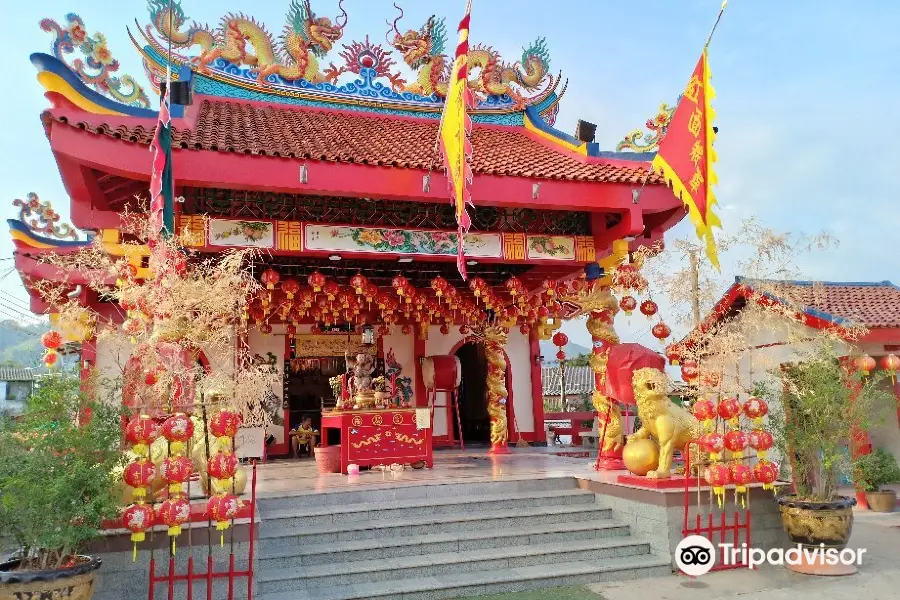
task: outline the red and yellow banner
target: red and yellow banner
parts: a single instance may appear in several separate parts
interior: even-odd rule
[[[696,228],[698,237],[705,240],[707,255],[714,266],[719,267],[717,251],[711,227],[721,227],[721,222],[712,210],[717,202],[711,187],[718,182],[712,166],[717,159],[713,145],[715,134],[712,123],[716,115],[710,103],[715,94],[710,82],[707,50],[705,48],[679,102],[657,154],[652,163],[653,168],[662,175],[673,191],[689,209],[690,217]]]
[[[467,59],[471,0],[468,1],[465,14],[459,25],[457,47],[440,127],[440,144],[452,197],[455,208],[459,234],[458,239],[457,265],[463,280],[467,277],[463,244],[463,234],[469,231],[471,222],[466,210],[467,204],[471,204],[471,197],[468,188],[472,181],[472,172],[470,163],[472,148],[469,138],[472,123],[467,110],[473,103],[472,94],[467,85],[468,75]]]

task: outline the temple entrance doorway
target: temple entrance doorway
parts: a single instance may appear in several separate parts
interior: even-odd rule
[[[461,370],[461,383],[459,395],[460,420],[462,427],[462,438],[465,445],[474,444],[478,445],[490,443],[490,421],[487,409],[487,363],[483,344],[469,342],[461,346],[455,353],[460,362]],[[455,414],[451,419],[455,438],[459,439],[459,428]]]

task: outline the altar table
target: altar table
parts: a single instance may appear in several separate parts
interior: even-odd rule
[[[431,427],[420,429],[416,425],[416,409],[372,409],[364,410],[323,412],[321,423],[321,447],[326,447],[328,443],[327,429],[340,429],[341,445],[341,472],[347,474],[347,465],[372,466],[399,464],[412,464],[423,460],[430,469],[433,465],[432,442],[432,432]]]

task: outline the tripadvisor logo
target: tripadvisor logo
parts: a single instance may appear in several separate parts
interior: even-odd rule
[[[721,557],[723,566],[746,565],[750,570],[763,564],[769,564],[777,566],[811,564],[859,566],[867,549],[846,549],[828,548],[823,544],[818,547],[806,547],[799,545],[786,549],[776,548],[766,551],[760,548],[749,547],[744,543],[739,548],[729,543],[718,544],[718,548],[707,538],[697,535],[686,536],[676,547],[674,556],[677,567],[685,574],[694,577],[706,574],[715,566],[717,557]]]

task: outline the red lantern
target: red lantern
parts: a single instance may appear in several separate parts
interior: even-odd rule
[[[660,322],[654,326],[651,330],[652,335],[661,341],[663,341],[668,338],[671,334],[671,329],[664,322]]]
[[[409,282],[407,278],[402,275],[398,274],[392,280],[392,286],[396,292],[397,296],[403,296],[409,286]]]
[[[184,456],[166,457],[161,466],[161,475],[169,484],[169,490],[170,494],[179,494],[182,490],[182,484],[189,479],[193,471],[193,465],[192,460]]]
[[[889,354],[881,359],[881,366],[890,376],[893,382],[897,372],[900,371],[900,358],[893,354]]]
[[[48,349],[44,355],[42,359],[44,363],[48,368],[52,368],[58,361],[60,355],[54,350],[50,350]]]
[[[684,360],[681,366],[681,374],[684,381],[688,383],[692,383],[699,377],[699,368],[695,360]]]
[[[520,332],[524,335],[529,335],[531,330],[531,326],[529,324],[525,323],[520,326]]]
[[[264,323],[259,327],[260,331],[263,335],[269,335],[273,332],[273,328],[271,324],[267,323]]]
[[[363,295],[368,287],[368,280],[362,273],[358,273],[350,278],[350,284],[354,289],[355,293],[358,295]]]
[[[680,357],[680,352],[678,348],[675,344],[671,344],[665,348],[665,356],[669,361],[671,365],[678,365]]]
[[[750,467],[742,463],[735,463],[730,466],[730,473],[731,479],[735,486],[736,501],[739,499],[742,508],[746,508],[746,501],[747,485],[753,481],[753,472]]]
[[[487,283],[483,279],[479,277],[475,277],[469,280],[469,286],[471,290],[472,290],[476,298],[480,297],[486,294],[488,287]]]
[[[332,281],[328,281],[323,285],[322,290],[326,295],[329,301],[334,301],[340,290],[340,288],[336,282]]]
[[[640,308],[641,313],[648,317],[654,316],[658,311],[658,305],[654,301],[650,300],[646,300],[641,303]]]
[[[42,345],[47,349],[54,350],[58,349],[62,344],[62,337],[58,332],[54,331],[48,331],[42,335],[41,340]]]
[[[725,447],[734,454],[741,453],[746,449],[748,442],[747,436],[743,431],[737,430],[733,430],[725,433]]]
[[[524,287],[521,281],[517,277],[513,276],[506,281],[504,285],[507,290],[512,297],[515,297],[523,292]]]
[[[703,451],[709,454],[712,461],[717,460],[722,451],[724,450],[725,442],[724,436],[720,433],[716,432],[709,432],[702,435],[699,441]]]
[[[753,469],[754,478],[759,482],[763,484],[763,489],[768,490],[774,490],[774,486],[773,483],[777,480],[778,474],[777,467],[771,461],[765,460],[759,460]]]
[[[691,405],[691,410],[694,417],[703,425],[707,430],[716,416],[716,412],[714,404],[710,400],[704,399],[699,399]]]
[[[724,488],[732,482],[730,467],[722,463],[712,463],[706,470],[706,478],[708,483],[713,487],[713,491],[718,501],[719,507],[722,508],[724,504]]]
[[[542,287],[546,296],[551,297],[555,295],[557,286],[557,282],[551,279],[547,279],[542,282]]]
[[[446,279],[440,276],[436,276],[431,282],[431,287],[437,297],[441,298],[447,288],[448,288],[449,284]]]
[[[459,333],[462,335],[468,335],[470,331],[467,325],[461,325],[459,328]]]
[[[270,268],[262,272],[261,278],[261,282],[265,285],[268,290],[273,290],[280,280],[280,276],[276,270]]]
[[[230,521],[238,515],[240,508],[240,502],[237,497],[231,494],[225,494],[213,496],[208,500],[207,511],[209,517],[217,523],[216,529],[223,532],[230,527]]]
[[[208,473],[210,477],[220,480],[227,480],[233,477],[237,471],[238,463],[237,457],[232,453],[219,451],[208,460],[207,467]]]
[[[751,395],[744,404],[743,411],[745,415],[753,420],[756,425],[761,425],[763,417],[768,413],[768,406],[765,400]]]
[[[552,340],[553,344],[561,348],[565,347],[568,343],[568,338],[566,334],[562,332],[558,332],[553,335]]]
[[[134,543],[145,541],[145,531],[154,525],[155,515],[153,509],[150,505],[140,503],[129,506],[124,512],[122,518],[122,523],[125,528],[132,532],[131,539]]]
[[[408,335],[410,334],[412,330],[410,326],[411,325],[405,324],[401,327],[401,333],[404,335]]]
[[[622,297],[619,303],[620,307],[625,313],[627,315],[631,315],[634,310],[637,306],[637,300],[633,296],[627,295]]]
[[[213,416],[209,423],[210,431],[224,443],[230,444],[230,439],[236,436],[241,423],[241,416],[233,411],[223,410]]]
[[[440,331],[442,335],[446,335],[449,334],[450,330],[449,326],[446,324],[442,324],[440,327]]]
[[[756,450],[757,454],[760,458],[765,458],[767,452],[774,444],[774,440],[773,436],[770,432],[763,430],[752,430],[748,436],[748,442],[751,447]]]
[[[738,424],[737,420],[741,412],[742,408],[739,402],[736,398],[727,398],[719,401],[716,408],[717,409],[717,413],[723,420],[730,421],[731,427],[736,428]]]
[[[123,479],[125,483],[134,489],[134,494],[135,498],[144,498],[147,494],[147,489],[157,474],[157,470],[154,464],[148,460],[141,459],[128,464],[123,471]]]
[[[159,428],[153,420],[147,415],[141,415],[131,418],[126,426],[125,435],[126,440],[133,446],[133,452],[139,456],[144,456],[147,454],[149,447],[158,437],[160,433]]]
[[[169,498],[162,503],[157,510],[158,519],[168,526],[168,535],[173,537],[181,534],[181,526],[190,519],[190,503],[182,497],[176,498]]]
[[[321,291],[327,280],[327,279],[323,274],[318,271],[314,271],[313,273],[308,276],[307,281],[311,288],[312,287],[313,291],[317,293]]]
[[[295,325],[291,323],[286,326],[286,335],[292,337],[296,335],[297,331],[297,329]]]
[[[300,291],[301,287],[299,282],[295,279],[289,278],[283,282],[281,286],[286,295],[287,299],[292,300],[296,294]]]
[[[864,376],[868,376],[876,367],[876,363],[874,359],[867,354],[865,354],[862,356],[857,358],[855,362],[857,368],[861,371]]]
[[[162,427],[162,434],[170,443],[170,449],[173,455],[178,455],[183,453],[185,443],[192,438],[194,430],[193,422],[185,415],[180,413],[167,418]]]
[[[373,284],[369,283],[366,287],[365,292],[365,297],[367,302],[370,303],[378,296],[379,290],[377,286]]]
[[[563,350],[559,350],[556,354],[556,358],[560,361],[561,361],[565,360],[566,356],[566,354]]]

